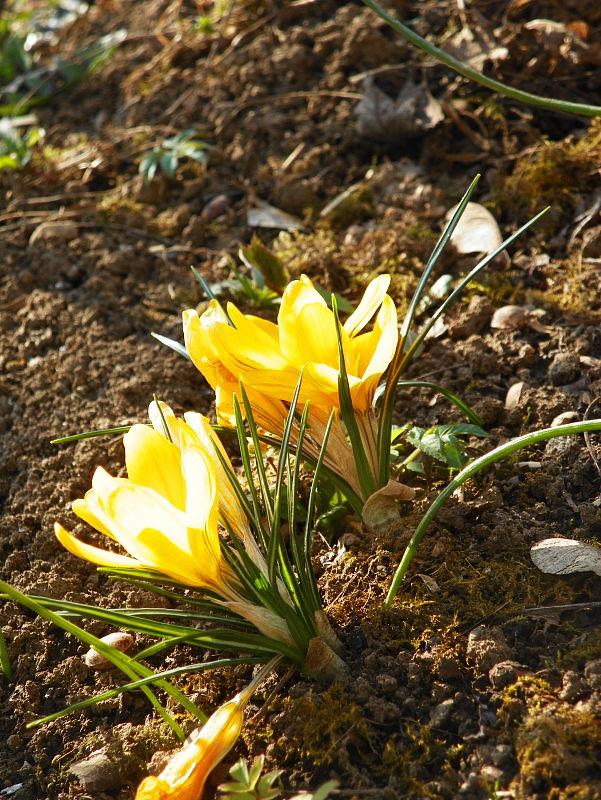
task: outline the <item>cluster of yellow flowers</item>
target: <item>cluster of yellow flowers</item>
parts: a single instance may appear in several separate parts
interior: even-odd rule
[[[296,392],[299,405],[308,404],[307,424],[302,433],[297,414],[290,428],[293,449],[302,441],[302,456],[315,464],[323,445],[325,431],[330,427],[323,465],[362,506],[378,486],[377,420],[373,406],[376,387],[394,357],[399,340],[395,305],[387,292],[391,277],[382,275],[370,283],[358,307],[342,325],[308,278],[304,276],[290,284],[283,295],[277,324],[252,315],[244,315],[230,302],[225,310],[214,299],[202,315],[191,309],[183,314],[185,343],[189,356],[215,391],[217,419],[223,426],[236,427],[235,400],[243,386],[256,425],[275,443],[282,441]],[[98,466],[90,490],[71,506],[79,517],[122,546],[128,555],[86,544],[56,523],[56,537],[72,553],[102,566],[122,570],[144,568],[184,586],[207,590],[215,601],[249,622],[262,634],[293,649],[299,646],[299,625],[291,624],[287,611],[294,605],[291,588],[273,575],[231,479],[232,465],[207,418],[195,412],[178,419],[166,404],[152,402],[149,409],[151,425],[135,424],[123,438],[128,478],[115,478]],[[218,709],[157,778],[148,778],[139,788],[137,800],[199,799],[207,773],[229,749],[241,730],[243,709],[250,693],[244,692]],[[262,604],[245,588],[238,566],[241,553],[232,551],[226,558],[220,528],[238,540],[255,575],[271,582],[272,598]],[[347,436],[340,379],[346,380],[353,413],[370,476],[369,491],[357,468],[357,456]],[[303,622],[308,633],[302,643],[299,664],[317,638],[336,647],[317,609],[313,620]]]
[[[373,407],[374,394],[380,380],[395,355],[398,341],[397,311],[388,291],[390,275],[379,276],[370,283],[358,307],[341,326],[308,277],[304,276],[289,284],[282,297],[277,324],[252,315],[244,315],[230,302],[226,312],[215,299],[201,316],[194,309],[183,313],[185,344],[191,359],[215,391],[217,416],[220,424],[234,426],[233,400],[241,381],[249,397],[256,422],[275,437],[281,438],[289,407],[300,380],[299,404],[310,403],[309,434],[304,444],[305,456],[315,461],[329,414],[334,410],[334,423],[328,443],[325,464],[365,502],[368,498],[361,484],[353,454],[340,421],[340,343],[349,386],[353,411],[375,483],[378,469],[378,455],[376,445],[376,422]],[[364,330],[373,321],[372,330]]]

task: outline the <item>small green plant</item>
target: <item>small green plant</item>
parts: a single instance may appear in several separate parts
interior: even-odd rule
[[[31,55],[25,50],[24,43],[24,36],[17,34],[13,29],[13,25],[11,19],[0,19],[0,83],[4,84],[13,79],[16,74],[24,73],[31,68]]]
[[[211,285],[212,294],[217,297],[227,293],[237,299],[245,300],[250,305],[261,308],[272,308],[278,306],[282,300],[280,295],[267,286],[261,273],[257,268],[251,266],[250,277],[240,272],[233,264],[232,266],[234,277],[222,280]]]
[[[202,164],[206,163],[208,150],[211,146],[197,137],[196,130],[188,129],[176,135],[167,138],[157,147],[142,157],[139,166],[139,172],[143,177],[145,181],[151,181],[159,170],[170,179],[174,177],[181,159],[188,158]]]
[[[45,132],[43,128],[32,128],[22,137],[17,128],[12,125],[10,120],[1,120],[0,125],[0,169],[19,169],[27,165],[31,159],[34,147],[43,139]]]
[[[209,16],[205,15],[200,15],[195,22],[193,26],[193,31],[197,33],[203,33],[209,35],[214,33],[214,26]]]
[[[220,296],[224,291],[228,292],[235,298],[245,300],[251,304],[260,308],[271,308],[277,306],[281,303],[281,295],[289,280],[289,274],[282,260],[264,245],[256,235],[249,246],[239,248],[239,258],[249,270],[250,278],[243,274],[232,264],[234,278],[221,281],[212,285],[211,289],[214,296]]]
[[[260,755],[254,759],[250,768],[246,759],[242,758],[230,769],[229,774],[232,780],[219,786],[219,790],[222,795],[222,800],[272,800],[280,795],[280,789],[272,786],[282,773],[282,770],[274,770],[262,775],[265,756]]]
[[[270,309],[279,306],[284,292],[290,279],[289,273],[281,258],[264,245],[258,237],[254,236],[249,246],[240,248],[238,254],[240,259],[249,271],[250,277],[241,273],[232,262],[234,278],[222,280],[208,287],[197,271],[193,271],[210,300],[222,296],[226,291],[235,298],[249,303],[260,308]],[[342,295],[334,294],[339,310],[350,313],[355,309]],[[331,309],[332,296],[325,290],[316,285],[316,289]]]
[[[431,458],[442,462],[452,469],[461,469],[469,460],[469,456],[466,451],[467,444],[463,438],[467,436],[475,436],[483,438],[488,435],[480,426],[465,423],[459,424],[436,425],[426,429],[415,426],[409,429],[406,436],[407,441],[416,449],[404,463],[407,467],[416,471],[421,471],[413,460],[419,453],[423,453]]]
[[[334,780],[330,780],[321,785],[318,789],[313,792],[308,790],[299,793],[293,796],[290,800],[326,800],[330,795],[338,786],[338,782]]]
[[[121,29],[100,38],[90,45],[78,50],[73,59],[68,60],[56,55],[48,65],[38,65],[25,48],[25,35],[14,32],[10,22],[0,20],[0,114],[14,116],[32,107],[49,101],[60,91],[81,81],[105,62],[113,53],[126,36],[126,31]]]
[[[220,800],[272,800],[282,796],[282,790],[278,787],[274,788],[274,784],[282,774],[282,770],[277,769],[262,775],[265,755],[259,755],[253,762],[250,768],[246,759],[242,758],[230,769],[229,773],[233,781],[222,784],[217,788],[221,794]],[[325,800],[339,784],[331,779],[314,791],[301,791],[289,800]]]

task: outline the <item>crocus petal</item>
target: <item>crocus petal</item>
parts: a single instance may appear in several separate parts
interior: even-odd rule
[[[286,369],[289,365],[280,353],[277,343],[261,326],[257,325],[249,318],[239,312],[234,306],[229,306],[229,312],[236,327],[217,325],[211,329],[211,345],[225,366],[235,377],[239,377],[241,370],[251,368],[260,370],[264,369],[279,370]]]
[[[209,383],[213,389],[224,379],[224,369],[211,343],[211,332],[214,327],[221,324],[228,326],[228,321],[224,311],[216,300],[212,300],[207,309],[200,317],[195,310],[185,310],[182,315],[183,319],[184,341],[188,352],[194,364]]]
[[[217,483],[219,487],[219,503],[220,511],[233,529],[239,533],[244,540],[250,533],[248,520],[243,511],[237,496],[233,488],[223,463],[233,471],[230,460],[219,439],[206,417],[198,413],[188,412],[184,416],[186,422],[195,433],[201,446],[210,454],[214,451],[220,454],[214,460],[214,465]]]
[[[363,367],[360,374],[365,378],[374,375],[381,376],[390,364],[396,351],[398,340],[398,328],[396,308],[391,298],[387,296],[384,300],[377,316],[373,331],[366,336],[371,337],[371,357],[368,364]]]
[[[319,407],[339,407],[338,383],[339,377],[339,372],[337,368],[318,363],[311,363],[306,365],[303,375],[303,384],[301,388],[301,397],[309,399]],[[349,385],[353,385],[359,380],[352,375],[348,375]]]
[[[128,482],[127,479],[112,477],[104,468],[99,466],[95,471],[92,480],[92,490],[96,492],[97,496],[101,498],[109,495],[116,487]]]
[[[182,567],[190,563],[187,526],[185,513],[173,507],[170,503],[149,488],[131,484],[118,487],[107,500],[107,512],[112,520],[111,528],[117,539],[130,554],[139,560],[151,564],[164,571],[169,567]]]
[[[278,315],[278,326],[285,325],[295,316],[299,314],[306,305],[311,305],[315,304],[327,307],[327,303],[315,288],[312,282],[304,273],[299,279],[290,283],[283,294],[282,301]]]
[[[310,357],[304,360],[300,349],[304,343],[297,327],[301,313],[309,307],[320,308],[324,311],[328,320],[323,328],[333,330],[333,316],[322,297],[314,288],[310,280],[304,274],[300,280],[292,282],[286,289],[283,295],[278,317],[279,339],[281,351],[288,361],[294,364],[299,368],[305,360],[321,360]],[[322,331],[312,330],[310,334],[310,341],[315,339],[322,335]]]
[[[113,539],[116,538],[108,526],[111,522],[107,519],[103,510],[99,505],[97,495],[95,490],[89,490],[86,494],[85,499],[77,499],[71,503],[71,507],[74,513],[97,530]]]
[[[266,319],[253,315],[245,315],[241,313],[233,303],[228,303],[228,312],[234,326],[237,330],[241,330],[249,322],[253,327],[259,329],[263,335],[272,340],[274,347],[278,348],[279,336],[278,325]]]
[[[58,523],[55,523],[54,528],[55,534],[60,543],[71,553],[83,559],[102,566],[124,568],[137,568],[148,565],[141,564],[138,560],[102,549],[85,543],[76,538]]]
[[[323,305],[311,304],[301,309],[293,326],[281,326],[280,337],[283,354],[296,366],[299,372],[306,363],[317,362],[337,369],[339,364],[339,352],[335,318],[333,312]],[[343,350],[348,346],[348,335],[341,330],[343,346]]]
[[[384,300],[387,291],[390,284],[390,275],[381,275],[370,282],[364,293],[359,305],[355,310],[348,318],[344,324],[344,328],[348,335],[352,337],[362,330],[376,312]]]
[[[169,440],[178,447],[181,447],[181,420],[178,419],[172,409],[165,402],[153,400],[149,405],[148,410],[149,417],[154,430]]]
[[[128,483],[128,479],[112,477],[104,468],[98,466],[95,471],[92,481],[92,488],[87,491],[84,498],[73,501],[72,510],[82,519],[102,533],[114,539],[116,538],[112,530],[110,517],[107,516],[103,500],[118,486]]]
[[[127,473],[131,482],[152,489],[180,510],[185,509],[185,485],[181,474],[179,449],[163,435],[146,425],[134,425],[124,437]]]
[[[195,562],[207,570],[213,581],[218,580],[219,568],[221,561],[221,551],[217,526],[217,508],[216,503],[217,483],[214,463],[200,447],[189,446],[182,453],[182,467],[187,489],[186,515],[189,528],[195,528],[194,534],[190,531],[188,535],[188,547]]]

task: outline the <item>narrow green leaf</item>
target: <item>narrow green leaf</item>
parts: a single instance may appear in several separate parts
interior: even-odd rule
[[[225,668],[241,664],[254,664],[263,662],[257,659],[243,657],[245,658],[220,659],[216,661],[197,663],[159,672],[111,689],[79,702],[52,714],[29,723],[26,727],[34,727],[57,719],[75,711],[79,711],[128,691],[139,689],[148,684],[185,674]],[[206,722],[207,716],[201,712],[197,716],[202,723]]]
[[[363,0],[363,2],[394,29],[417,47],[451,68],[460,74],[491,90],[523,103],[544,108],[549,110],[591,117],[601,117],[601,107],[591,105],[559,100],[534,94],[516,89],[484,75],[436,46],[432,45],[382,8],[375,0]]]
[[[0,668],[2,671],[5,681],[8,682],[12,681],[13,675],[8,650],[3,632],[0,628]]]
[[[263,515],[264,507],[259,496],[255,483],[254,477],[246,433],[246,429],[238,397],[234,393],[233,400],[237,436],[243,468],[247,481],[250,492],[253,509],[254,513],[253,516],[255,520],[260,521]],[[267,550],[267,540],[264,534],[262,524],[258,529],[263,535],[263,544]],[[263,477],[266,484],[266,481],[263,464],[261,460],[261,466],[263,470]],[[251,429],[255,429],[255,425],[251,425]],[[263,486],[260,487],[263,493]],[[260,452],[260,442],[259,444],[259,454]]]
[[[189,361],[191,361],[191,358],[184,345],[168,337],[162,335],[155,332],[151,332],[151,336],[174,351],[175,352]]]
[[[209,300],[215,300],[219,303],[218,299],[205,279],[195,267],[191,265],[190,268],[203,290]],[[226,308],[219,304],[229,324],[234,327]]]
[[[136,679],[153,673],[142,665],[135,662],[129,657],[65,619],[3,581],[0,581],[0,591],[9,598],[70,633],[90,646],[125,673],[129,678]],[[182,741],[185,737],[180,727],[158,700],[154,693],[145,685],[142,690],[159,714],[172,728]],[[157,681],[158,685],[180,701],[185,700],[185,706],[195,714],[199,711],[196,706],[166,681]]]
[[[293,597],[297,594],[298,588],[292,574],[281,535],[281,504],[284,485],[284,478],[290,453],[291,439],[291,434],[294,423],[297,404],[303,377],[301,372],[290,406],[285,424],[279,453],[275,484],[273,492],[273,499],[272,516],[269,522],[270,534],[269,538],[268,557],[269,579],[271,584],[275,586],[276,568],[276,563],[279,559],[283,571],[286,584]]]
[[[449,306],[453,303],[466,287],[482,270],[523,233],[542,218],[550,210],[548,206],[532,218],[504,241],[492,252],[488,254],[463,278],[459,284],[433,314],[416,336],[409,348],[405,351],[398,368],[398,373],[401,374],[411,361],[415,353],[435,323],[444,313]]]
[[[397,380],[397,389],[406,386],[427,388],[437,393],[441,394],[462,411],[471,422],[478,426],[482,426],[482,420],[471,408],[465,401],[446,388],[432,382],[415,380]],[[383,383],[376,392],[375,401],[384,393],[385,386]]]
[[[261,442],[259,437],[250,402],[243,383],[240,381],[240,390],[244,406],[247,426],[254,449],[254,458],[255,468],[259,483],[261,493],[263,509],[268,519],[272,519],[274,514],[273,502],[261,449]],[[252,471],[245,475],[249,484],[254,480]],[[244,434],[244,425],[241,432]],[[234,401],[236,401],[236,395],[234,395]]]
[[[318,590],[314,572],[310,566],[312,540],[315,511],[317,499],[317,492],[319,487],[320,477],[322,471],[331,429],[335,418],[335,409],[332,409],[325,429],[321,449],[317,461],[315,465],[313,479],[311,485],[309,499],[307,507],[307,516],[304,535],[303,548],[304,559],[309,566],[308,582],[312,593],[315,611],[321,609],[322,605],[321,597]]]
[[[107,429],[101,429],[67,436],[54,439],[50,441],[50,444],[62,444],[94,437],[108,435],[119,435],[127,433],[130,429],[131,425]]]
[[[400,328],[399,339],[394,357],[388,369],[384,392],[384,396],[378,424],[377,446],[380,461],[379,466],[379,485],[385,486],[390,476],[390,450],[387,444],[390,440],[392,421],[397,384],[406,356],[408,339],[416,311],[424,293],[429,278],[444,248],[448,242],[473,194],[481,176],[476,175],[460,201],[436,244],[424,269]],[[408,347],[414,355],[418,347],[413,347],[415,341]]]

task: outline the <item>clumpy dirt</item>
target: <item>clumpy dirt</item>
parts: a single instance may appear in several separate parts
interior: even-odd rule
[[[545,220],[513,246],[509,264],[498,264],[471,286],[412,368],[412,377],[432,380],[458,393],[481,415],[490,438],[473,442],[473,455],[556,419],[581,419],[601,392],[600,204],[601,130],[597,122],[525,107],[486,92],[431,61],[425,61],[358,2],[245,2],[215,12],[209,2],[99,2],[59,34],[53,50],[65,57],[98,36],[125,27],[127,39],[97,72],[35,111],[47,137],[26,169],[2,171],[0,285],[1,577],[24,592],[115,607],[150,605],[155,598],[108,580],[61,549],[51,532],[55,519],[83,535],[68,506],[85,493],[96,464],[122,475],[122,446],[118,437],[51,446],[51,438],[142,421],[154,392],[176,409],[210,412],[211,394],[191,365],[149,337],[152,330],[181,341],[180,312],[203,301],[188,265],[194,264],[209,282],[231,278],[239,244],[251,241],[246,211],[261,199],[303,220],[301,232],[260,231],[261,238],[284,257],[293,277],[303,272],[355,302],[368,279],[390,271],[394,298],[403,310],[450,208],[476,172],[483,174],[476,198],[490,207],[507,234],[548,201],[554,206]],[[383,612],[383,598],[408,537],[445,480],[432,464],[428,480],[415,475],[416,501],[403,509],[402,529],[371,538],[351,519],[328,531],[315,557],[325,604],[345,648],[350,680],[323,688],[294,675],[255,721],[260,693],[234,756],[266,753],[268,768],[282,768],[285,788],[316,787],[331,776],[339,781],[338,797],[399,800],[504,797],[526,800],[601,798],[601,645],[598,576],[545,577],[528,560],[532,543],[555,534],[596,543],[601,533],[600,474],[581,438],[552,440],[482,474],[451,500],[430,529],[391,611]],[[6,601],[0,613],[14,676],[0,685],[0,795],[18,799],[131,798],[142,775],[158,770],[175,741],[140,695],[128,694],[33,730],[26,723],[121,682],[118,675],[89,669],[82,660],[86,647]],[[486,72],[529,91],[591,103],[601,87],[601,15],[595,2],[474,3],[458,18],[455,3],[398,1],[391,5],[434,43],[455,45],[463,22],[480,42],[493,39],[507,48],[507,58],[485,61]],[[410,139],[377,140],[359,134],[354,115],[366,73],[393,98],[409,76],[442,101],[444,120]],[[175,178],[145,184],[137,172],[139,157],[168,136],[192,127],[212,146],[206,167],[182,160]],[[424,426],[460,419],[443,398],[414,387],[399,393],[397,420]],[[190,678],[184,687],[209,712],[249,678],[249,670],[240,668],[202,679]],[[490,326],[494,310],[509,303],[528,308],[528,324],[502,331]],[[448,251],[437,271],[460,275],[475,261]],[[319,215],[328,202],[359,181],[357,189],[326,216]],[[199,14],[216,15],[211,33],[193,25]],[[185,664],[191,653],[175,650],[167,665]],[[562,612],[540,608],[577,603],[582,607]],[[98,622],[88,626],[98,636],[109,632]],[[555,34],[535,19],[556,22]]]

